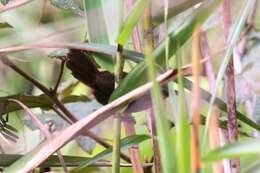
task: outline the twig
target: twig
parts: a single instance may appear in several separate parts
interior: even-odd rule
[[[201,38],[203,49],[202,48],[205,57],[208,57],[208,61],[205,62],[205,69],[207,77],[209,82],[210,90],[211,93],[214,92],[215,80],[215,74],[213,69],[213,65],[212,63],[210,50],[207,39],[206,33],[202,33]],[[210,127],[211,127],[209,131],[210,142],[210,146],[214,149],[219,147],[220,145],[220,133],[221,131],[222,133],[223,129],[219,129],[218,114],[218,113],[216,108],[213,108],[212,114],[210,122]],[[213,169],[213,173],[222,173],[224,172],[223,165],[221,162],[217,162],[219,163],[215,163],[212,165]]]
[[[227,100],[227,106],[228,126],[229,140],[232,144],[238,140],[238,131],[236,109],[236,100],[234,74],[233,55],[230,56],[232,56],[228,64],[225,79],[226,86]],[[227,44],[228,42],[229,30],[231,26],[232,22],[231,21],[231,4],[230,0],[224,0],[223,5],[223,24],[224,34],[226,41]],[[238,159],[234,159],[230,161],[231,165],[232,173],[239,173],[240,171],[240,160]]]
[[[137,145],[130,148],[129,147],[129,152],[131,160],[131,162],[133,166],[133,172],[136,173],[144,173],[144,172],[140,156],[139,148],[138,145]],[[123,121],[124,126],[126,135],[128,136],[132,135],[136,135],[135,128],[134,124],[135,124],[134,120],[131,114],[132,113],[124,113],[124,117],[127,117],[131,120],[129,121]]]
[[[60,60],[61,62],[59,75],[57,81],[53,90],[53,93],[56,94],[60,83],[62,78],[63,72],[64,72],[65,60],[63,59]]]
[[[133,167],[133,172],[136,173],[144,173],[144,168],[143,170],[142,162],[140,157],[140,153],[138,145],[130,148],[129,149],[129,153]],[[134,29],[132,33],[132,38],[133,46],[134,50],[138,52],[142,52],[142,48],[139,31],[138,24]],[[135,129],[134,122],[127,122],[123,121],[124,126],[126,135],[128,136],[130,135],[134,135],[136,134]],[[134,0],[126,0],[126,7],[128,12],[130,11],[134,4]],[[125,116],[132,117],[131,113],[125,113],[124,112]]]
[[[151,108],[146,111],[146,119],[148,127],[149,133],[151,134],[152,146],[153,154],[153,159],[155,171],[155,173],[160,173],[162,172],[162,168],[160,158],[159,144],[157,138],[157,134],[155,122],[155,116],[153,110],[153,108]]]
[[[195,31],[193,35],[192,56],[192,71],[194,82],[194,84],[192,90],[192,101],[191,105],[192,113],[192,134],[191,149],[192,155],[192,169],[193,173],[200,173],[201,169],[200,157],[199,140],[200,117],[200,70],[201,72],[200,62],[201,54],[200,49],[201,51],[200,42],[200,26],[196,26],[196,27]]]
[[[42,124],[42,123],[37,117],[26,105],[19,101],[15,99],[10,99],[7,101],[11,101],[16,103],[24,109],[28,114],[31,118],[33,123],[34,123],[35,126],[39,128],[39,129],[44,135],[47,139],[51,139],[52,135],[44,124]],[[55,151],[57,152],[58,158],[65,172],[68,172],[68,170],[65,163],[64,159],[60,150]]]

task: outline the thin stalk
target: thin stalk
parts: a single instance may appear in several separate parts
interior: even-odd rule
[[[201,69],[200,64],[201,54],[200,49],[201,51],[200,42],[200,26],[198,25],[195,30],[193,35],[193,39],[192,60],[192,72],[194,84],[193,83],[192,94],[192,101],[191,105],[192,113],[192,140],[191,144],[192,160],[192,172],[195,173],[200,173],[201,169],[200,156],[199,138],[200,118],[200,73]]]
[[[144,15],[144,22],[145,54],[146,60],[148,67],[148,73],[149,77],[153,84],[151,90],[152,100],[153,106],[155,113],[156,127],[158,134],[159,147],[161,156],[161,160],[163,160],[162,168],[164,173],[171,173],[173,170],[173,165],[171,157],[172,157],[173,153],[173,146],[170,140],[171,139],[169,126],[165,116],[165,111],[164,107],[162,94],[161,91],[160,86],[156,79],[157,74],[157,70],[154,62],[153,55],[153,35],[151,25],[151,13],[150,6],[146,8]]]
[[[153,156],[154,167],[155,173],[160,173],[163,171],[162,168],[161,158],[160,153],[158,137],[158,131],[156,124],[156,119],[154,109],[156,107],[153,107],[148,110],[147,111],[148,128],[152,136],[152,140]],[[153,50],[154,46],[154,42],[152,36],[153,38],[151,31],[149,31],[148,27],[151,27],[150,26],[147,26],[147,32],[146,30],[145,33],[147,36],[147,40],[145,40]],[[151,21],[149,14],[150,16],[150,9],[147,9],[145,15],[145,19],[143,20],[147,20],[148,24],[149,25],[150,19]]]
[[[166,68],[168,68],[169,62],[169,41],[168,26],[168,9],[169,4],[168,0],[164,0],[164,30],[165,46],[165,56]]]
[[[144,173],[142,162],[140,157],[140,153],[139,150],[138,145],[137,145],[130,148],[129,147],[129,152],[131,160],[133,167],[133,172],[136,173]],[[126,122],[127,121],[123,121],[124,126],[125,130],[125,132],[127,136],[136,135],[136,133],[134,123],[135,123],[133,118],[131,114],[132,113],[126,113],[125,112],[124,117],[129,117],[130,120]]]
[[[122,120],[121,115],[120,113],[116,113],[116,115],[114,117],[114,129],[115,127],[114,131],[113,146],[112,165],[112,173],[120,173],[120,146],[121,130],[121,122]]]
[[[133,147],[129,148],[129,153],[133,167],[133,172],[136,173],[144,173],[143,165],[140,157],[140,153],[138,145]],[[141,39],[140,41],[139,29],[137,24],[134,29],[132,34],[132,38],[133,46],[134,50],[138,52],[142,52]],[[123,121],[124,126],[126,135],[128,136],[131,135],[135,135],[136,133],[135,129],[134,122],[127,122]],[[134,1],[136,0],[126,0],[126,8],[128,12],[130,11],[134,4]],[[131,113],[129,113],[129,115],[125,113],[126,115],[123,116],[127,116],[132,117]],[[131,65],[130,61],[129,64],[130,65]],[[134,67],[130,67],[131,69]]]
[[[58,88],[62,78],[64,70],[65,62],[65,60],[61,59],[60,62],[61,60],[60,70],[58,78],[53,90],[53,93],[57,93]]]
[[[148,128],[151,135],[152,145],[153,154],[153,158],[155,173],[161,173],[162,171],[162,169],[160,155],[159,145],[157,137],[158,136],[156,126],[155,116],[154,113],[153,108],[151,108],[147,110],[146,115],[147,118],[146,119],[148,123]]]
[[[190,141],[186,139],[190,139],[190,127],[188,121],[188,116],[185,98],[184,81],[184,76],[182,71],[181,70],[182,61],[180,53],[180,50],[178,50],[176,58],[176,62],[179,73],[177,74],[178,88],[179,93],[178,98],[178,114],[176,118],[176,150],[178,161],[178,172],[181,173],[186,173],[191,171],[190,168],[190,155],[189,157],[190,150],[189,152],[190,146]]]
[[[228,124],[228,128],[229,140],[232,144],[238,140],[238,127],[237,123],[236,106],[236,95],[235,90],[234,71],[233,58],[233,54],[231,54],[231,57],[228,64],[225,76],[225,80],[227,97],[227,108]],[[224,35],[226,40],[226,44],[228,44],[228,41],[229,31],[232,23],[231,18],[231,1],[229,0],[224,0],[223,5],[223,23]],[[232,159],[231,161],[230,159],[231,165],[232,173],[239,173],[240,171],[240,163],[239,159]]]
[[[120,173],[120,144],[121,132],[122,118],[122,114],[120,113],[116,113],[114,117],[114,134],[113,143],[112,166],[112,173]],[[123,46],[119,44],[118,44],[117,48],[116,61],[114,72],[115,76],[115,81],[116,81],[115,85],[117,88],[117,86],[123,77],[124,61],[124,59],[122,55],[123,50]],[[122,23],[123,25],[124,13],[124,4],[123,0],[120,0],[119,3],[119,8],[120,12],[119,17],[119,32],[121,31]]]
[[[7,100],[10,101],[14,102],[16,103],[23,108],[25,112],[27,112],[32,121],[32,122],[43,134],[47,139],[51,139],[52,138],[52,134],[51,133],[47,128],[38,118],[26,105],[19,101],[15,99],[9,99],[11,100]],[[56,151],[59,161],[63,168],[65,173],[68,173],[68,169],[65,163],[64,159],[60,150],[58,150]]]
[[[114,130],[113,147],[112,164],[113,162],[112,169],[112,173],[119,173],[120,171],[120,145],[121,131],[121,127],[122,117],[121,113],[116,113],[114,120],[115,125]],[[116,64],[115,71],[116,85],[117,87],[117,83],[122,79],[124,63],[124,60],[122,56],[123,47],[120,45],[118,45],[118,50],[116,58]]]
[[[212,93],[214,91],[215,81],[215,75],[211,58],[212,58],[212,56],[210,52],[209,43],[208,45],[207,37],[205,33],[202,33],[201,38],[203,49],[204,57],[209,59],[205,62],[205,70],[209,83],[210,92]],[[214,149],[219,147],[220,145],[220,131],[222,131],[223,130],[219,128],[218,115],[217,109],[214,106],[212,113],[210,121],[210,127],[211,127],[209,131],[210,143],[211,148]],[[221,162],[217,162],[212,165],[213,171],[213,173],[222,173],[224,172],[223,165]]]

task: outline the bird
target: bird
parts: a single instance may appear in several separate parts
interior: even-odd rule
[[[75,49],[70,49],[68,54],[67,55],[66,67],[71,70],[73,76],[80,81],[92,89],[93,93],[93,94],[98,102],[104,105],[108,103],[109,98],[115,88],[115,78],[114,74],[113,74],[108,71],[101,71],[99,70],[97,65],[91,56],[87,51]]]

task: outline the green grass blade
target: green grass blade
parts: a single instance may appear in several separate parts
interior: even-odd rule
[[[158,136],[157,136],[159,143],[159,147],[160,153],[161,163],[163,170],[164,173],[171,173],[174,169],[174,164],[172,158],[174,154],[173,148],[173,144],[171,138],[170,130],[167,118],[166,117],[166,112],[164,107],[164,103],[162,95],[160,86],[158,82],[156,80],[157,73],[157,69],[154,63],[154,60],[152,52],[153,48],[152,41],[152,36],[147,34],[147,43],[145,47],[146,62],[148,67],[148,72],[149,78],[153,83],[152,89],[151,90],[153,109],[155,114],[155,118],[156,128]],[[146,28],[146,31],[150,29]]]
[[[176,117],[176,150],[177,154],[178,161],[177,159],[178,165],[178,172],[181,173],[187,173],[191,171],[190,154],[190,127],[188,119],[188,115],[185,98],[184,81],[184,77],[180,70],[178,74],[178,89],[179,93],[178,98],[178,114]],[[181,56],[177,55],[177,56],[176,60],[178,69],[180,69],[182,64]]]
[[[83,0],[84,2],[84,8],[86,11],[85,15],[86,13],[87,33],[87,39],[92,43],[96,43],[109,44],[109,38],[108,36],[106,24],[102,7],[102,1],[100,0]],[[101,68],[111,71],[109,72],[113,72],[114,63],[113,59],[109,59],[101,55],[97,56],[94,56],[94,57],[96,61],[101,67]]]
[[[175,31],[173,33],[169,34],[169,54],[170,58],[174,53],[175,55],[177,47],[176,43],[178,42],[179,46],[182,46],[191,36],[193,32],[195,25],[199,22],[201,23],[205,21],[209,15],[213,12],[216,7],[220,4],[221,0],[210,0],[209,2],[202,5],[195,13],[192,17]],[[147,82],[146,72],[147,68],[146,62],[142,62],[137,65],[122,81],[117,88],[113,93],[110,98],[110,101],[114,100],[119,97],[125,94],[143,84]],[[162,43],[157,47],[153,53],[154,60],[157,65],[161,67],[165,67],[165,43]]]
[[[9,166],[17,160],[24,156],[23,155],[9,154],[0,154],[0,165],[1,167],[5,167]],[[87,159],[90,159],[86,157],[64,156],[63,156],[63,157],[65,161],[67,166],[76,166],[83,162]],[[46,161],[41,164],[41,166],[46,167],[48,167],[61,166],[61,165],[59,161],[58,156],[54,155],[51,155]]]
[[[124,23],[122,27],[122,30],[117,39],[117,43],[121,45],[125,45],[129,38],[134,28],[142,16],[143,12],[149,1],[150,0],[138,0],[135,4],[133,8],[127,17],[125,22]]]
[[[238,40],[240,35],[242,31],[247,18],[255,3],[255,0],[247,0],[244,5],[244,8],[237,20],[232,30],[228,40],[229,45],[226,52],[223,60],[218,73],[216,81],[215,88],[213,94],[211,98],[207,116],[206,123],[203,135],[202,143],[202,147],[203,149],[206,145],[206,141],[209,123],[212,112],[213,105],[216,98],[218,88],[219,88],[222,79],[223,79],[228,63],[230,59],[235,45]]]
[[[240,141],[236,143],[232,144],[229,144],[215,150],[213,150],[207,153],[202,159],[205,162],[211,162],[227,158],[233,158],[247,155],[258,154],[260,150],[260,140],[258,139],[245,139],[247,140]]]
[[[73,172],[78,173],[82,171],[87,167],[92,164],[96,162],[112,155],[112,148],[107,148],[107,149],[98,154],[84,162],[78,167],[74,170],[73,171]],[[146,135],[133,135],[135,136],[131,136],[125,137],[125,138],[121,140],[120,144],[120,148],[121,150],[130,148],[131,147],[135,145],[137,145],[142,142],[150,138]]]

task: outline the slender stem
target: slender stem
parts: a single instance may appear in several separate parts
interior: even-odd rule
[[[214,92],[215,80],[215,74],[213,68],[212,59],[211,61],[212,56],[210,52],[209,43],[208,45],[207,37],[205,33],[202,33],[201,39],[202,43],[204,56],[209,59],[205,62],[205,69],[207,77],[209,82],[209,87],[212,94]],[[210,143],[211,148],[213,148],[214,149],[219,147],[220,145],[220,132],[223,131],[223,130],[219,128],[218,119],[218,112],[216,108],[214,106],[212,113],[210,123],[210,127],[211,127],[209,131]],[[212,165],[213,171],[213,173],[222,173],[224,172],[223,165],[221,162],[217,162]],[[221,142],[224,143],[223,139]]]
[[[115,122],[114,127],[115,128],[114,131],[113,148],[113,152],[112,161],[113,165],[112,166],[112,173],[119,173],[120,171],[120,159],[119,155],[120,151],[120,146],[121,130],[121,114],[119,113],[117,113],[115,117],[114,115],[114,124]]]
[[[58,88],[62,78],[64,70],[65,62],[65,60],[61,59],[61,62],[59,75],[56,83],[53,90],[53,93],[57,93]]]
[[[232,54],[229,62],[227,67],[225,79],[226,86],[227,100],[227,105],[228,125],[229,140],[232,144],[238,140],[238,131],[236,109],[236,99],[234,75],[233,54]],[[231,4],[230,0],[224,0],[223,5],[223,24],[224,34],[226,41],[227,44],[228,42],[229,30],[231,26],[232,22],[231,21]],[[239,173],[240,171],[240,163],[239,159],[232,159],[231,162],[230,160],[231,164],[232,173]]]
[[[150,108],[146,113],[146,119],[148,123],[148,128],[151,135],[152,145],[153,154],[153,158],[155,173],[161,173],[162,171],[161,161],[160,157],[159,144],[157,138],[157,133],[155,121],[155,117],[154,112],[152,108]]]
[[[153,108],[149,110],[148,109],[147,116],[151,116],[147,118],[150,130],[152,137],[153,152],[154,156],[153,155],[155,167],[155,173],[159,173],[162,172],[162,168],[161,161],[159,145],[157,133],[156,120],[155,114],[154,113]],[[147,52],[151,52],[154,47],[153,34],[151,28],[151,9],[150,5],[145,11],[144,20],[145,46],[145,51]],[[151,67],[149,71],[149,76],[151,80],[155,80],[154,79],[156,75],[156,70],[153,64],[154,64],[151,57],[147,55],[146,60],[147,62]]]
[[[113,147],[112,164],[113,162],[112,169],[112,173],[120,173],[120,156],[119,158],[120,152],[120,144],[121,132],[122,118],[122,114],[120,113],[116,113],[114,117],[114,130]],[[118,44],[117,48],[116,61],[114,72],[115,76],[115,81],[116,81],[115,85],[117,88],[117,86],[122,78],[123,78],[124,58],[122,55],[123,49],[123,45]],[[119,29],[118,27],[119,32],[121,32],[121,28],[123,24],[124,16],[124,2],[123,0],[119,0],[119,8],[120,12],[119,17]]]
[[[192,48],[193,46],[192,53],[192,71],[193,75],[194,83],[192,90],[192,101],[191,105],[192,109],[192,140],[191,144],[192,160],[192,172],[195,173],[199,173],[201,170],[200,155],[199,142],[199,138],[200,118],[200,68],[200,64],[201,54],[200,49],[201,51],[200,42],[200,26],[197,26],[193,35],[193,43]]]
[[[144,173],[144,171],[142,163],[140,156],[139,148],[138,145],[129,148],[129,153],[131,160],[132,166],[133,164],[133,172],[136,173]],[[124,126],[126,135],[128,136],[132,135],[136,135],[135,127],[134,124],[135,122],[131,114],[132,113],[124,113],[124,117],[127,117],[131,120],[129,121],[123,121]]]
[[[119,83],[123,76],[123,72],[124,64],[125,61],[123,56],[122,55],[123,50],[123,46],[119,44],[118,45],[117,50],[116,61],[115,70],[115,74],[116,82]]]
[[[133,172],[136,173],[144,173],[143,165],[142,162],[138,145],[137,145],[135,146],[134,146],[129,149],[129,153],[133,167]],[[132,38],[133,46],[134,50],[138,52],[142,52],[142,48],[139,31],[138,25],[136,25],[132,33]],[[136,134],[134,122],[129,122],[123,121],[124,126],[126,135],[128,136],[130,135],[134,135]],[[126,8],[128,12],[130,11],[134,4],[134,0],[126,0]],[[131,113],[127,114],[128,113],[124,113],[124,116],[127,116],[132,117]],[[131,65],[130,61],[129,64]]]
[[[121,130],[122,114],[120,113],[116,113],[114,120],[114,132],[113,145],[113,149],[112,164],[113,162],[112,169],[112,173],[119,173],[120,171],[120,156],[119,158],[120,150],[120,146]],[[123,47],[119,44],[118,45],[116,60],[115,73],[116,84],[114,85],[118,86],[117,85],[120,81],[121,80],[123,75],[124,59],[122,56]]]

